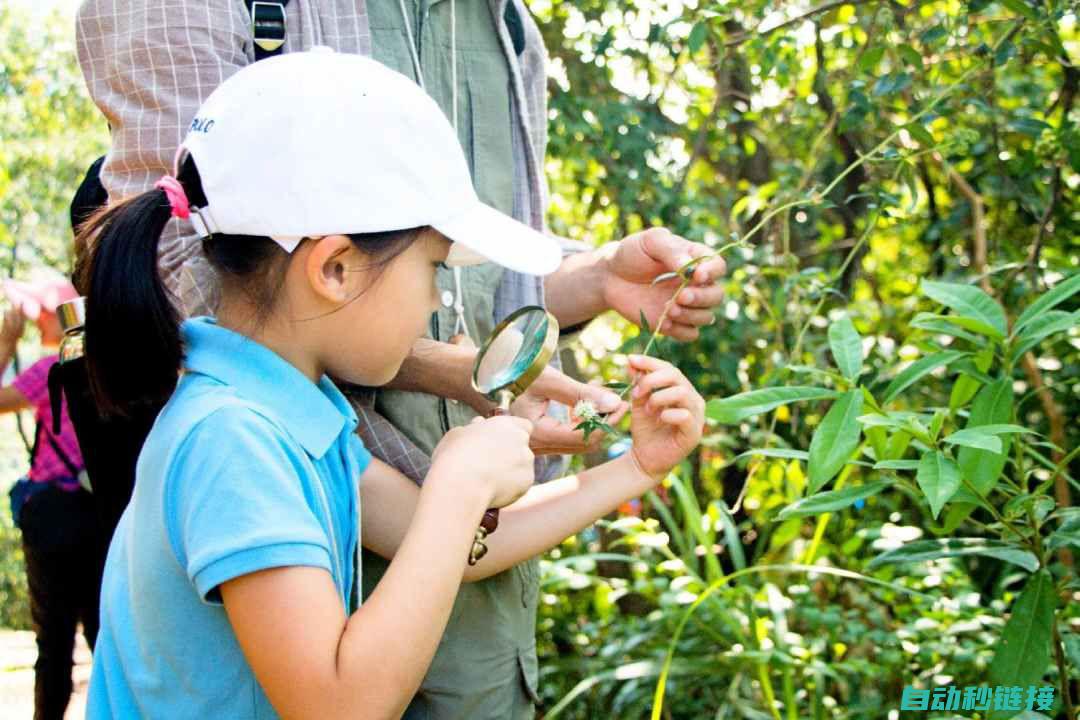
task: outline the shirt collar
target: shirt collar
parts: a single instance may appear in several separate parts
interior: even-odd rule
[[[357,416],[342,393],[325,374],[316,385],[294,366],[265,346],[245,336],[220,326],[210,316],[186,320],[181,327],[186,349],[185,366],[186,371],[207,375],[235,388],[240,395],[269,409],[311,456],[318,459],[326,453],[347,426],[350,433],[357,425]]]

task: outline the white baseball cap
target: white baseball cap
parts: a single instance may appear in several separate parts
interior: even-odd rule
[[[208,205],[192,209],[190,220],[203,237],[215,233],[269,236],[290,253],[304,237],[386,231],[431,226],[453,241],[447,265],[468,265],[491,261],[524,274],[545,275],[556,270],[562,257],[558,241],[507,216],[478,200],[458,137],[440,107],[415,82],[370,58],[319,47],[307,52],[288,53],[254,63],[224,81],[202,104],[178,152],[178,161],[186,151],[195,159]]]

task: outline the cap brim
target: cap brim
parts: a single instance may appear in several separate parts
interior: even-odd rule
[[[447,265],[459,265],[474,264],[479,260],[488,260],[520,273],[543,276],[553,272],[560,266],[562,255],[558,241],[525,225],[482,203],[478,202],[465,212],[447,221],[432,224],[432,227],[454,242],[464,247],[460,250],[452,250]]]

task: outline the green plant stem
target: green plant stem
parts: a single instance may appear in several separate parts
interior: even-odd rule
[[[1058,669],[1061,694],[1065,707],[1067,718],[1075,718],[1077,715],[1072,703],[1070,688],[1068,668],[1064,653],[1063,643],[1058,628],[1059,610],[1056,614],[1052,626],[1052,638],[1056,664]]]

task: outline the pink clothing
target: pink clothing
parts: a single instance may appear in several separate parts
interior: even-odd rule
[[[58,362],[58,356],[52,355],[40,359],[16,377],[13,384],[35,408],[35,419],[38,425],[37,449],[28,476],[33,482],[52,482],[65,489],[78,489],[78,481],[52,444],[58,446],[72,466],[79,470],[85,467],[65,402],[61,406],[61,431],[59,435],[53,435],[53,418],[48,389],[48,377],[50,369]]]

